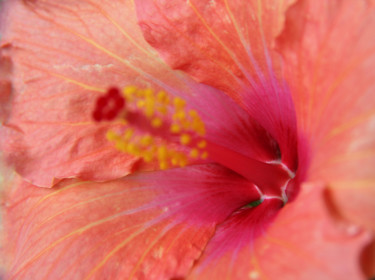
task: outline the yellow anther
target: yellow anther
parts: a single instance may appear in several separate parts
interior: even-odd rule
[[[148,98],[153,98],[155,94],[154,93],[153,89],[148,88],[143,91],[145,97]]]
[[[203,123],[202,126],[201,126],[197,129],[197,133],[202,136],[204,136],[206,133],[205,127]]]
[[[199,155],[199,151],[197,149],[193,148],[190,152],[190,157],[194,158],[198,158]]]
[[[149,146],[153,143],[153,139],[154,140],[152,136],[148,135],[144,136],[143,136],[140,141],[140,143],[144,146]]]
[[[177,164],[178,166],[179,161],[177,156],[175,155],[174,154],[171,160],[172,165],[176,166]]]
[[[154,118],[153,120],[152,118],[151,124],[154,128],[158,128],[161,127],[163,122],[162,121],[160,118]]]
[[[157,110],[162,114],[164,115],[168,113],[168,110],[166,106],[162,105],[163,106],[159,106]]]
[[[154,108],[155,110],[154,104],[150,103],[148,104],[147,104],[145,109],[144,111],[145,115],[149,118],[153,117],[155,111]]]
[[[127,152],[127,144],[126,142],[118,141],[115,145],[117,149],[123,152]]]
[[[130,129],[127,129],[124,134],[123,139],[126,141],[130,140],[134,133],[134,130]]]
[[[196,118],[200,119],[199,114],[198,115],[197,111],[193,110],[189,110],[189,116],[193,118],[194,119],[198,119]]]
[[[163,104],[168,105],[169,103],[169,97],[165,91],[160,91],[157,93],[157,97],[156,97],[159,102]]]
[[[201,159],[207,159],[208,157],[208,153],[207,152],[203,152],[201,156]]]
[[[181,165],[185,166],[187,164],[187,160],[186,156],[182,153],[178,152],[174,152],[172,155],[171,161],[174,166],[183,166]]]
[[[187,134],[182,134],[180,137],[180,143],[183,145],[187,145],[189,144],[191,140],[191,136]]]
[[[202,140],[198,142],[197,147],[201,149],[205,148],[207,146],[207,142],[204,140]]]
[[[132,155],[136,155],[136,156],[140,155],[140,150],[138,146],[134,143],[129,143],[127,146],[127,152]]]
[[[182,120],[180,121],[182,126],[185,130],[189,130],[193,127],[191,127],[191,122],[189,122],[189,121],[185,119],[186,120]]]
[[[143,152],[142,157],[143,158],[145,162],[151,162],[153,159],[153,153],[148,151],[144,151],[146,152]]]
[[[186,166],[188,162],[187,158],[183,155],[183,157],[182,155],[179,159],[179,163],[178,163],[180,167],[184,167]]]
[[[205,135],[205,128],[204,123],[199,120],[195,120],[191,125],[192,129],[197,133],[202,136]]]
[[[113,131],[109,130],[106,134],[106,138],[110,141],[114,141],[120,139],[120,137]]]
[[[144,98],[145,94],[144,95],[144,90],[138,89],[137,90],[134,94],[137,98]]]
[[[139,89],[135,86],[128,86],[123,89],[123,94],[125,98],[126,96],[126,98],[131,100],[133,96],[138,90]]]
[[[180,111],[176,111],[173,116],[173,120],[184,120],[186,118],[186,114],[184,110],[178,110]]]
[[[161,161],[159,164],[160,169],[163,170],[168,169],[169,166],[168,162],[165,161]]]
[[[172,124],[170,128],[170,131],[173,133],[179,133],[181,131],[181,127],[177,124]]]
[[[179,97],[171,97],[165,90],[155,91],[150,88],[143,89],[135,86],[129,86],[123,89],[123,94],[127,100],[128,114],[124,114],[123,119],[128,122],[123,133],[117,133],[111,130],[107,134],[107,139],[113,142],[117,149],[132,155],[140,157],[146,162],[157,161],[161,170],[173,166],[185,167],[192,159],[204,159],[208,157],[206,150],[207,144],[203,137],[197,138],[205,134],[205,127],[197,111],[187,109],[187,105],[185,100]],[[131,118],[133,110],[135,114],[142,115],[139,123],[137,118]],[[164,130],[165,125],[169,125],[169,131]],[[148,118],[148,123],[143,122],[144,118]],[[171,148],[175,146],[180,148]]]
[[[173,103],[175,107],[177,110],[184,109],[186,105],[186,101],[179,97],[175,97],[173,100]]]
[[[145,105],[145,101],[143,100],[138,100],[137,103],[137,107],[139,108],[143,108]]]
[[[159,161],[165,161],[168,157],[168,151],[166,147],[164,146],[159,146],[157,152]]]

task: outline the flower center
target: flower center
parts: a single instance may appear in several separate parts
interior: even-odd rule
[[[143,89],[133,86],[128,86],[121,91],[116,88],[109,89],[106,95],[97,99],[96,105],[93,115],[95,121],[107,121],[120,120],[121,124],[120,128],[108,130],[107,139],[115,144],[116,149],[140,158],[147,162],[157,161],[160,169],[165,169],[173,167],[183,167],[187,165],[208,162],[214,162],[222,165],[241,175],[259,187],[263,198],[265,192],[269,197],[276,196],[286,202],[285,187],[295,174],[280,162],[263,162],[244,155],[235,150],[235,143],[233,149],[224,147],[206,139],[206,127],[197,111],[188,107],[185,101],[179,97],[172,97],[164,91],[157,92],[152,89]]]

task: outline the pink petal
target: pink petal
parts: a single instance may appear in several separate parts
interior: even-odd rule
[[[367,181],[343,181],[331,182],[329,190],[329,201],[331,205],[333,214],[366,228],[375,231],[375,199],[374,201],[375,193],[375,180],[369,180]],[[363,253],[361,259],[362,264],[368,278],[375,276],[375,240]]]
[[[2,11],[2,52],[7,59],[11,58],[13,65],[13,82],[14,94],[12,98],[12,112],[1,131],[3,149],[7,152],[8,161],[15,166],[16,170],[28,180],[39,186],[50,187],[64,177],[79,177],[83,179],[102,180],[123,176],[130,171],[135,159],[115,151],[108,142],[104,140],[108,125],[98,129],[91,119],[95,98],[110,85],[121,82],[130,83],[134,80],[134,75],[126,75],[127,67],[105,53],[104,51],[120,49],[125,52],[117,54],[121,57],[133,45],[121,33],[122,29],[113,24],[117,23],[125,28],[132,30],[130,10],[123,10],[130,15],[118,14],[118,1],[111,1],[112,5],[105,5],[107,12],[96,5],[83,1],[71,5],[67,2],[58,4],[54,1],[8,1]],[[94,44],[94,39],[99,44],[105,44],[107,49],[99,50]],[[111,13],[114,18],[110,21],[106,13]],[[106,28],[108,33],[101,32],[99,28]]]
[[[375,230],[375,199],[374,201],[375,193],[375,180],[370,180],[368,181],[342,181],[332,182],[330,186],[330,197],[334,206],[345,218],[365,227]]]
[[[289,82],[295,103],[300,128],[310,139],[312,161],[308,176],[311,181],[327,181],[331,187],[331,198],[340,215],[364,226],[374,229],[374,220],[375,206],[374,202],[375,146],[375,71],[375,6],[373,1],[332,1],[325,3],[319,1],[302,0],[287,11],[286,26],[277,43],[285,59],[286,80]]]
[[[136,159],[115,151],[110,143],[104,140],[106,132],[110,126],[93,124],[91,115],[95,105],[95,100],[109,87],[115,85],[121,87],[132,84],[144,87],[165,84],[176,86],[181,83],[179,75],[172,72],[157,56],[144,40],[136,22],[132,1],[81,1],[72,3],[68,1],[7,1],[1,15],[2,55],[13,63],[12,86],[14,90],[12,98],[12,115],[8,117],[0,132],[2,149],[6,151],[8,162],[14,165],[17,172],[35,185],[49,187],[66,177],[77,177],[83,179],[104,180],[122,177],[130,172]]]
[[[237,0],[233,1],[222,0],[213,2],[208,0],[198,1],[162,1],[140,0],[136,2],[137,8],[137,14],[146,39],[153,47],[157,49],[169,65],[176,69],[180,69],[188,73],[200,82],[212,85],[225,91],[235,96],[239,80],[246,79],[252,79],[259,80],[267,68],[265,46],[272,46],[275,38],[283,28],[285,11],[294,1],[241,1]]]
[[[201,254],[203,249],[214,232],[216,224],[224,220],[230,213],[249,202],[259,199],[259,195],[252,185],[230,171],[213,165],[207,165],[198,167],[146,173],[142,175],[132,175],[122,179],[104,183],[73,181],[61,182],[58,187],[51,189],[41,189],[26,183],[15,185],[7,200],[5,221],[8,238],[7,247],[12,266],[9,275],[9,279],[54,279],[58,278],[71,279],[133,279],[169,279],[175,277],[184,277]]]
[[[375,90],[375,74],[373,70],[375,65],[375,6],[372,1],[331,1],[327,3],[310,0],[302,0],[295,5],[287,12],[286,28],[279,38],[278,45],[285,59],[285,69],[286,79],[290,86],[296,106],[298,120],[300,129],[310,138],[313,159],[310,174],[310,180],[338,181],[343,180],[364,180],[372,178],[375,171]]]
[[[322,188],[318,185],[304,185],[302,193],[295,202],[286,205],[277,216],[272,224],[263,236],[251,242],[242,242],[252,238],[247,234],[253,231],[251,223],[246,230],[243,223],[238,223],[234,220],[218,232],[225,234],[236,232],[237,244],[239,245],[218,258],[213,258],[210,254],[216,250],[210,244],[221,245],[215,243],[216,234],[210,243],[207,252],[200,263],[194,269],[189,279],[298,279],[306,280],[315,279],[365,279],[358,260],[362,249],[371,239],[370,234],[352,225],[332,219],[328,210],[325,206]],[[224,243],[230,241],[230,235],[227,240],[223,240]],[[205,259],[210,261],[205,267]]]

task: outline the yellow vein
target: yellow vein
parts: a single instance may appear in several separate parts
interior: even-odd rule
[[[103,258],[101,262],[94,267],[84,279],[85,280],[87,280],[91,278],[102,266],[106,264],[111,257],[125,246],[132,240],[147,229],[149,227],[144,228],[140,229],[132,234],[122,242],[120,243],[114,248]]]

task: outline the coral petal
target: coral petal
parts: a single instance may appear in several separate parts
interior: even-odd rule
[[[146,39],[153,47],[157,49],[166,62],[174,68],[183,70],[201,82],[212,85],[235,96],[238,88],[238,79],[257,73],[256,63],[261,72],[266,69],[265,44],[269,46],[273,45],[274,38],[279,34],[283,27],[285,10],[295,1],[255,1],[227,0],[211,1],[207,0],[179,1],[174,2],[166,1],[136,0],[136,4],[139,21]],[[253,56],[250,59],[249,53]]]
[[[331,182],[329,190],[329,196],[334,206],[340,215],[349,220],[362,226],[375,231],[375,180],[370,180],[368,181],[343,181]]]
[[[296,108],[300,130],[310,138],[313,159],[309,173],[309,178],[314,181],[351,181],[372,179],[375,172],[375,97],[374,92],[375,68],[375,3],[371,1],[358,1],[354,0],[344,1],[335,0],[328,3],[311,0],[301,0],[287,11],[285,28],[278,40],[278,47],[285,60],[285,77],[291,88]]]
[[[133,47],[133,43],[121,34],[128,28],[134,40],[142,38],[139,30],[129,26],[129,22],[136,24],[135,17],[131,17],[132,5],[124,4],[120,1],[107,1],[108,5],[98,6],[99,1],[82,1],[78,3],[47,1],[6,1],[1,12],[2,53],[11,58],[13,64],[12,85],[14,91],[11,99],[12,113],[0,131],[2,148],[5,152],[8,162],[14,166],[17,172],[38,186],[49,187],[57,183],[61,178],[78,177],[82,179],[101,180],[117,178],[130,172],[136,159],[127,155],[116,152],[104,138],[108,127],[103,126],[98,128],[91,118],[95,100],[110,85],[118,83],[133,83],[135,76],[123,63],[108,55],[109,49],[125,51],[117,55],[125,58],[130,48],[135,56],[142,51]],[[98,49],[98,44],[108,44],[102,49]],[[119,5],[127,8],[118,12]],[[0,100],[3,109],[4,100]],[[102,27],[106,32],[99,31]]]
[[[166,279],[184,277],[201,254],[207,242],[214,232],[216,224],[223,221],[231,212],[250,201],[259,199],[259,195],[253,186],[230,171],[213,165],[202,166],[133,175],[106,183],[85,182],[72,180],[61,182],[56,188],[50,189],[38,188],[27,183],[16,184],[8,195],[5,219],[6,229],[8,234],[7,255],[12,267],[9,273],[9,279],[58,279]]]

